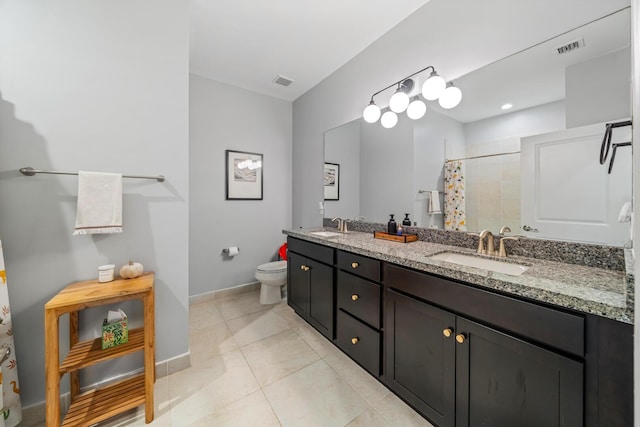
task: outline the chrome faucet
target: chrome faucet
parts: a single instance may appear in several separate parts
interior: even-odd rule
[[[495,250],[494,237],[491,231],[485,229],[480,232],[479,237],[479,242],[478,246],[477,253],[481,254],[485,254],[491,256],[495,256]],[[487,240],[486,250],[484,244],[484,240],[486,236]]]
[[[507,233],[513,231],[507,226],[502,226],[499,232],[499,235],[502,236],[504,236],[506,232]]]

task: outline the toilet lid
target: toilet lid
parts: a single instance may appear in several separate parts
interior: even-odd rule
[[[287,267],[287,261],[278,261],[274,262],[271,262],[263,264],[257,267],[258,271],[275,273],[276,272],[286,271]]]

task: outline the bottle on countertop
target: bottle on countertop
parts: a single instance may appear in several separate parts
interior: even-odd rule
[[[387,226],[387,230],[388,234],[396,234],[397,232],[397,224],[395,220],[394,219],[394,214],[390,214],[390,219],[388,222]]]
[[[402,225],[407,226],[412,226],[411,221],[409,217],[409,213],[405,213],[405,217],[402,222]]]
[[[397,228],[397,235],[399,236],[403,235],[403,229],[402,225],[398,225]]]

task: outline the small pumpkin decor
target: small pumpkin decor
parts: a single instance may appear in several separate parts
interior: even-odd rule
[[[128,264],[123,266],[120,270],[120,276],[125,279],[131,279],[140,276],[143,272],[143,265],[137,262],[129,261]]]

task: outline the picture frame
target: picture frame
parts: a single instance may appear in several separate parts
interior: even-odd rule
[[[263,154],[231,150],[225,150],[225,164],[226,200],[263,200]]]
[[[324,200],[339,200],[340,171],[340,164],[324,162]]]

